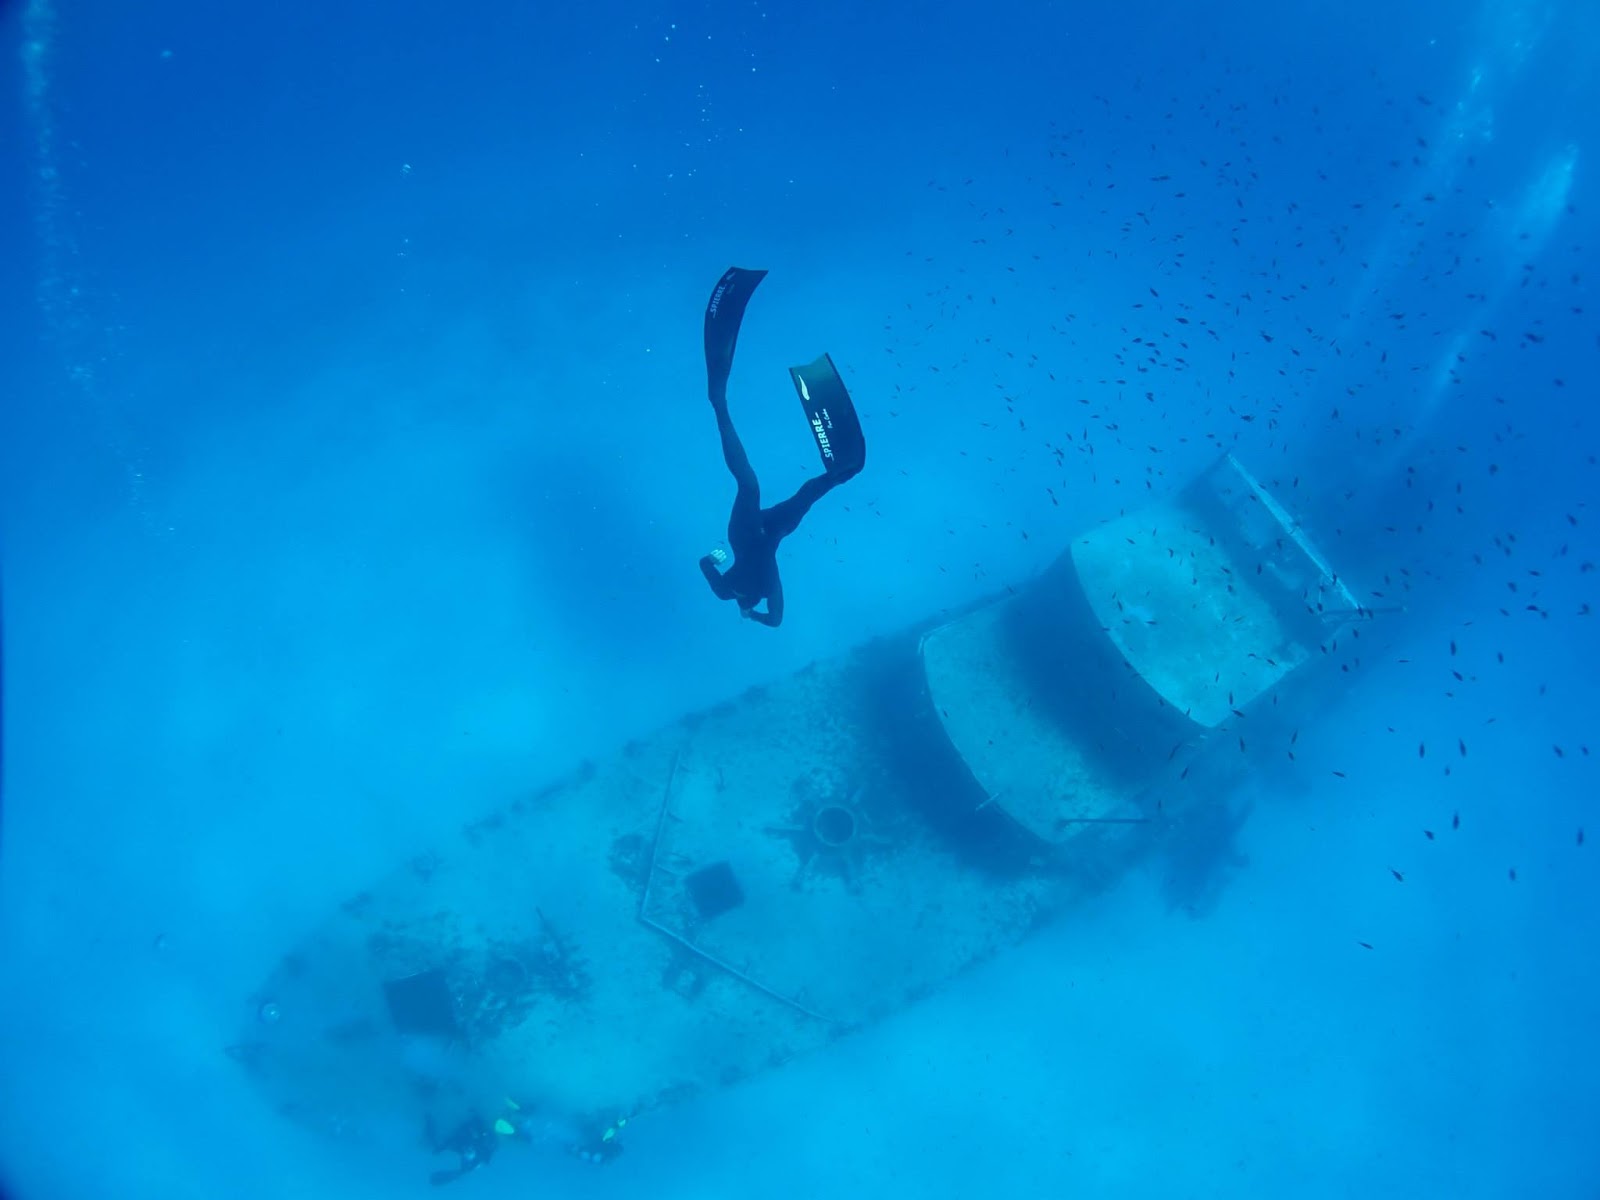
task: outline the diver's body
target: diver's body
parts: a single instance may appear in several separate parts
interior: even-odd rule
[[[497,1148],[495,1127],[474,1114],[466,1119],[446,1136],[439,1136],[430,1114],[427,1120],[426,1132],[430,1147],[436,1153],[454,1152],[459,1158],[456,1167],[434,1170],[430,1176],[430,1183],[437,1186],[451,1182],[486,1165]]]
[[[783,621],[783,591],[775,557],[779,545],[795,529],[817,499],[858,473],[864,464],[865,443],[847,393],[827,355],[806,367],[790,369],[803,401],[813,409],[809,416],[827,469],[823,475],[805,481],[792,496],[771,508],[760,507],[760,484],[729,416],[726,392],[738,331],[748,299],[767,272],[731,268],[720,280],[708,304],[705,319],[705,347],[709,397],[716,417],[724,459],[737,487],[726,534],[735,562],[724,572],[718,566],[725,556],[714,554],[700,558],[699,566],[717,598],[737,601],[741,616],[774,628]],[[756,608],[765,599],[766,612]]]

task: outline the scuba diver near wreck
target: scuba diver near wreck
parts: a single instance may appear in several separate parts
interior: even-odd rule
[[[474,1111],[442,1136],[431,1112],[425,1118],[425,1140],[434,1155],[452,1153],[458,1158],[455,1166],[433,1170],[428,1180],[436,1187],[451,1183],[486,1166],[504,1139],[530,1144],[551,1142],[563,1146],[567,1152],[592,1165],[613,1162],[623,1151],[620,1134],[628,1122],[627,1117],[562,1120],[551,1117],[535,1119],[535,1105],[526,1108],[507,1097],[502,1114],[490,1123]]]
[[[458,1159],[456,1167],[437,1169],[430,1176],[430,1183],[437,1186],[451,1182],[479,1169],[487,1164],[497,1149],[499,1128],[505,1122],[489,1123],[475,1114],[468,1117],[446,1135],[440,1136],[430,1113],[427,1120],[426,1135],[430,1149],[436,1154],[455,1153]]]
[[[710,297],[704,317],[704,340],[709,396],[716,417],[724,459],[737,487],[726,535],[735,560],[726,570],[720,570],[728,555],[720,549],[698,560],[701,570],[718,599],[737,601],[741,616],[774,628],[783,621],[784,597],[775,557],[780,542],[795,530],[814,503],[833,488],[857,475],[866,461],[864,436],[850,397],[828,354],[807,365],[789,368],[825,467],[824,474],[805,481],[791,497],[769,508],[761,508],[759,482],[730,418],[726,393],[738,333],[749,298],[767,271],[732,268],[723,274]],[[766,612],[755,607],[765,598]]]

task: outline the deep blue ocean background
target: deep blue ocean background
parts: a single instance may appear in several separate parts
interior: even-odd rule
[[[507,1153],[459,1188],[481,1196],[1575,1197],[1600,1195],[1600,881],[1596,871],[1600,322],[1596,275],[1600,9],[1585,1],[1271,4],[809,3],[379,5],[11,2],[4,19],[3,208],[4,816],[0,922],[0,1176],[19,1198],[370,1197],[430,1194],[424,1164],[326,1141],[279,1118],[222,1050],[269,965],[339,902],[479,813],[688,712],[1036,574],[1083,528],[1175,490],[1227,448],[1269,480],[1374,608],[1357,661],[1294,748],[1262,749],[1236,848],[1198,865],[1213,892],[1199,917],[1173,907],[1159,862],[908,1013],[745,1086],[639,1119],[615,1165]],[[867,471],[819,505],[783,550],[788,619],[773,633],[713,601],[693,564],[722,534],[731,491],[705,400],[699,321],[709,289],[729,263],[772,271],[747,317],[732,387],[735,415],[770,491],[792,488],[816,462],[782,367],[830,350],[858,402],[872,449]]]

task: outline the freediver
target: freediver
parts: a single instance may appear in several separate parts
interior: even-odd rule
[[[699,559],[700,569],[719,600],[736,600],[741,616],[771,627],[780,625],[784,611],[783,591],[776,561],[777,548],[821,496],[858,474],[865,462],[865,439],[848,392],[827,353],[806,366],[789,368],[825,466],[823,475],[806,480],[792,496],[771,508],[760,507],[760,486],[729,415],[726,392],[738,333],[749,298],[767,272],[733,267],[721,277],[708,302],[703,323],[709,397],[717,420],[724,459],[737,485],[726,536],[735,561],[724,571],[727,554],[720,549]],[[765,598],[766,612],[755,607]]]

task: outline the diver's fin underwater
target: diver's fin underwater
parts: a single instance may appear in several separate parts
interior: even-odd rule
[[[724,402],[737,338],[745,310],[756,287],[767,274],[766,270],[753,270],[731,267],[723,275],[714,289],[706,308],[704,320],[704,343],[709,391],[712,399],[718,403]]]
[[[826,470],[831,475],[853,476],[864,466],[866,449],[863,430],[847,390],[829,355],[825,354],[808,364],[790,368],[790,373],[804,408]]]
[[[828,474],[840,482],[860,471],[866,461],[863,429],[844,384],[829,355],[825,354],[809,364],[789,368],[791,377],[805,409],[808,424]],[[721,276],[706,306],[704,321],[704,342],[709,394],[714,404],[725,409],[726,393],[737,339],[748,302],[767,271],[731,267]]]

